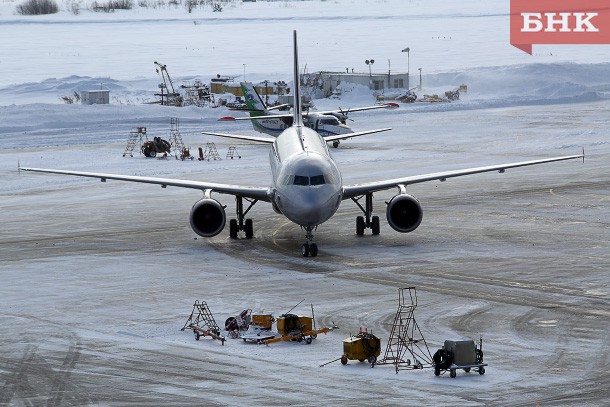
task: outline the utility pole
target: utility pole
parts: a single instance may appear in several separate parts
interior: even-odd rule
[[[373,89],[372,74],[372,70],[371,68],[375,61],[372,59],[368,60],[365,60],[365,64],[369,67],[369,85],[370,89]]]
[[[400,52],[405,52],[407,53],[408,61],[407,80],[407,84],[406,89],[410,89],[410,48],[408,47],[404,49]]]

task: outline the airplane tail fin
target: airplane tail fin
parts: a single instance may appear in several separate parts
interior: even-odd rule
[[[302,127],[303,125],[302,111],[300,91],[300,81],[299,68],[298,57],[297,38],[297,34],[296,30],[293,31],[294,45],[294,95],[293,118],[293,125],[298,127]]]
[[[251,117],[254,117],[268,114],[267,107],[256,90],[254,86],[251,82],[241,82],[241,86],[245,101]]]

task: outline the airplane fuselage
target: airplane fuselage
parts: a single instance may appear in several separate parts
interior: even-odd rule
[[[313,130],[304,126],[295,126],[287,129],[278,136],[272,145],[270,156],[270,161],[272,176],[272,200],[277,209],[291,221],[305,227],[314,227],[324,222],[333,216],[337,210],[342,199],[342,180],[340,172],[330,153],[325,141]]]
[[[305,126],[315,130],[320,136],[324,137],[352,133],[354,132],[350,127],[340,122],[335,116],[329,115],[321,115],[312,113],[303,118]],[[291,126],[293,121],[292,118],[274,118],[271,113],[265,112],[265,119],[260,119],[252,120],[253,127],[256,131],[277,137],[285,130]]]

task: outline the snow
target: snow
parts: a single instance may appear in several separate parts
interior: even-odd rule
[[[608,331],[610,327],[608,256],[610,238],[608,214],[610,75],[605,46],[535,46],[531,57],[508,44],[508,1],[462,1],[337,0],[233,2],[215,14],[208,5],[189,14],[184,7],[146,7],[100,14],[85,8],[75,16],[66,1],[57,15],[24,17],[14,13],[17,1],[0,2],[0,253],[0,405],[23,405],[45,400],[64,405],[187,404],[378,404],[463,405],[601,405],[607,398]],[[301,64],[308,71],[353,69],[366,72],[365,59],[375,58],[374,71],[406,71],[407,59],[401,48],[410,47],[411,80],[418,83],[418,68],[423,67],[423,94],[440,94],[466,83],[468,91],[455,103],[401,105],[400,109],[353,113],[355,131],[392,126],[394,131],[346,141],[333,154],[347,184],[421,173],[586,152],[587,161],[554,164],[409,187],[424,207],[424,222],[414,234],[398,235],[386,223],[382,212],[393,191],[375,194],[375,212],[383,219],[380,237],[354,235],[355,204],[344,201],[336,216],[315,231],[320,257],[305,259],[298,254],[303,232],[262,202],[252,208],[256,238],[229,241],[226,231],[211,239],[198,238],[189,228],[187,214],[201,192],[126,183],[16,172],[17,162],[25,166],[196,179],[264,186],[270,181],[267,146],[201,137],[201,130],[256,134],[248,123],[218,122],[217,118],[231,114],[226,108],[164,107],[150,104],[159,81],[153,61],[166,63],[175,83],[227,74],[250,80],[292,80],[291,30],[298,29]],[[435,378],[431,370],[395,372],[392,367],[360,364],[318,366],[341,356],[341,341],[364,326],[379,334],[385,349],[400,287],[418,287],[417,319],[433,353],[445,339],[484,338],[488,373]],[[280,315],[305,298],[296,312],[307,314],[312,303],[320,326],[340,326],[311,344],[279,343],[265,347],[230,339],[224,344],[180,331],[196,299],[207,301],[218,323],[248,307]],[[214,141],[223,159],[229,146],[236,146],[242,159],[203,162],[122,157],[129,130],[146,126],[150,136],[168,137],[171,117],[179,117],[182,137],[191,150]],[[369,90],[356,86],[337,99],[315,100],[320,110],[370,105],[375,100]],[[65,105],[59,97],[102,86],[111,91],[111,105]],[[216,196],[232,216],[235,201],[229,196]]]

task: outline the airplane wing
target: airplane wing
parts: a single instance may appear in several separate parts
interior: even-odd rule
[[[341,114],[345,115],[352,112],[364,111],[369,110],[385,108],[397,108],[400,106],[394,102],[380,105],[356,108],[352,108],[344,110],[340,109],[336,110],[303,112],[303,117],[307,117],[310,113],[312,114],[325,115]],[[218,121],[227,121],[250,120],[257,120],[273,118],[291,118],[294,116],[291,114],[276,114],[272,115],[265,115],[250,117],[237,117],[229,116],[221,117]],[[266,110],[272,110],[271,108]]]
[[[370,110],[386,108],[387,109],[392,109],[400,107],[397,103],[391,102],[384,104],[364,107],[356,108],[349,108],[345,110],[339,109],[340,110],[319,111],[311,112],[314,113],[323,115],[336,114],[347,114],[353,112],[363,111]]]
[[[216,183],[194,181],[162,178],[101,173],[73,171],[20,167],[19,167],[19,170],[46,173],[98,178],[103,182],[109,179],[124,181],[135,182],[159,185],[164,188],[170,186],[203,190],[211,190],[218,193],[227,194],[265,201],[270,201],[269,195],[270,189],[267,187],[258,187]]]
[[[222,133],[206,132],[202,132],[203,135],[208,135],[212,136],[228,138],[245,140],[264,143],[268,143],[270,144],[274,142],[276,138],[253,136],[241,135]]]
[[[245,117],[241,117],[225,116],[218,119],[218,121],[226,121],[255,120],[268,119],[287,118],[291,118],[294,116],[291,114],[275,114],[271,115],[265,115],[250,117],[251,116]],[[306,116],[306,114],[303,115]]]
[[[378,191],[389,189],[393,187],[405,186],[411,184],[426,182],[436,180],[444,181],[448,178],[458,177],[468,175],[480,173],[497,171],[500,173],[504,173],[506,169],[528,166],[559,161],[569,160],[582,158],[584,161],[584,149],[582,154],[519,162],[457,170],[453,170],[407,177],[385,180],[353,185],[344,186],[343,191],[343,199],[347,199]]]
[[[387,131],[391,130],[391,128],[384,128],[380,129],[377,129],[358,132],[339,134],[330,136],[326,136],[322,138],[327,142],[338,140],[343,140],[348,139],[353,137],[357,137],[365,135],[370,134]]]

